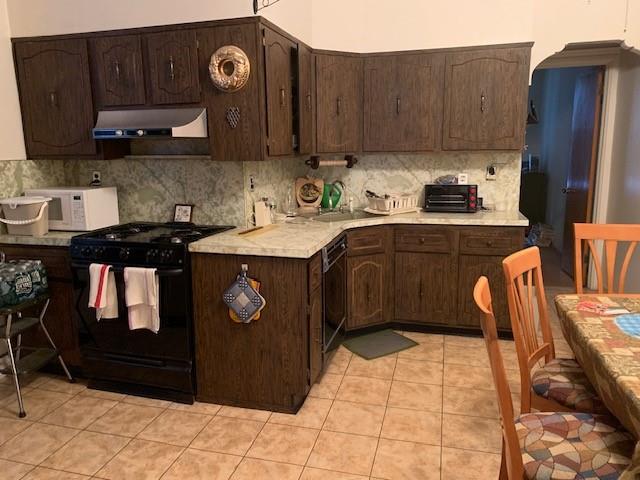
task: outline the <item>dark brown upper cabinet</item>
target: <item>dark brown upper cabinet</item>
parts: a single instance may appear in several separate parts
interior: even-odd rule
[[[440,148],[442,116],[442,101],[444,93],[444,55],[439,53],[389,55],[366,57],[364,65],[364,131],[363,150],[372,152],[389,151],[403,152],[436,150]]]
[[[530,47],[496,48],[455,52],[446,55],[445,82],[446,87],[444,109],[443,136],[443,150],[519,150],[523,147],[527,113],[526,109],[530,53]]]
[[[293,155],[293,103],[292,80],[292,62],[293,54],[296,48],[295,44],[283,36],[269,29],[263,29],[265,61],[265,74],[267,113],[267,133],[268,139],[267,148],[269,156]]]
[[[361,57],[335,54],[316,54],[316,150],[320,153],[345,153],[361,151],[362,143],[362,119],[363,61]]]
[[[20,95],[26,150],[29,158],[37,158],[61,156],[90,156],[96,154],[96,145],[91,135],[94,119],[87,47],[86,39],[70,39],[65,40],[22,42],[15,44],[15,58]]]
[[[297,95],[293,97],[298,99],[298,108],[293,112],[297,112],[298,140],[298,153],[303,154],[310,154],[313,150],[313,99],[312,58],[311,49],[302,44],[298,44],[297,52],[298,64],[298,72]]]
[[[156,105],[169,104],[196,103],[200,101],[200,86],[198,72],[198,48],[195,30],[177,30],[166,32],[146,35],[148,72],[148,81],[151,103]]]
[[[93,69],[93,81],[97,104],[101,107],[110,107],[136,105],[142,105],[146,103],[145,88],[145,81],[140,37],[136,35],[123,35],[125,36],[102,37],[92,39],[90,43]]]

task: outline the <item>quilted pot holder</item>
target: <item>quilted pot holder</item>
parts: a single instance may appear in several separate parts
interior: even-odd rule
[[[266,301],[252,285],[252,280],[247,277],[248,266],[243,264],[242,269],[236,280],[223,294],[223,301],[242,323],[248,323],[257,317],[266,304]]]

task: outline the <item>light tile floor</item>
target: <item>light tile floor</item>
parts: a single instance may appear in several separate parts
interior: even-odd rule
[[[382,359],[366,361],[341,348],[322,379],[313,389],[297,416],[197,403],[191,406],[91,390],[80,384],[70,385],[61,379],[40,375],[24,379],[27,419],[21,420],[15,416],[17,407],[8,377],[0,378],[0,480],[27,479],[195,479],[355,480],[360,479],[473,480],[497,479],[500,461],[501,437],[493,383],[482,339],[405,332],[420,346]],[[516,408],[519,398],[519,376],[513,342],[501,341]],[[565,355],[571,352],[554,324],[558,350]]]

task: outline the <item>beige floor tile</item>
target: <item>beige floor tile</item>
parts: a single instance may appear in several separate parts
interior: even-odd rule
[[[390,380],[351,376],[345,376],[337,394],[336,399],[340,400],[377,405],[386,405],[391,384]]]
[[[457,387],[490,390],[495,390],[492,374],[490,368],[469,366],[450,364],[445,364],[443,377],[444,385]]]
[[[416,332],[410,332],[406,331],[401,334],[419,343],[438,343],[442,344],[444,340],[444,335],[439,334],[435,334]]]
[[[443,394],[443,411],[447,413],[492,418],[499,418],[499,413],[497,405],[497,397],[495,391],[454,387],[445,386]]]
[[[377,378],[388,379],[392,378],[396,362],[396,356],[387,356],[370,360],[354,355],[350,362],[345,375]]]
[[[377,437],[380,433],[385,413],[385,406],[361,404],[336,400],[333,404],[323,428],[331,431],[371,436]]]
[[[159,408],[142,406],[124,403],[119,403],[87,427],[87,430],[98,432],[134,437],[139,433],[159,415],[165,410]]]
[[[0,447],[0,458],[36,465],[39,464],[79,433],[79,430],[72,429],[58,426],[35,423],[17,435],[9,442]]]
[[[395,371],[393,376],[394,380],[438,385],[442,385],[443,377],[443,364],[439,362],[424,361],[405,358],[399,358],[396,365]]]
[[[51,375],[38,372],[20,376],[20,383],[21,387],[37,388],[38,387],[52,378],[57,378],[53,375]],[[13,385],[13,379],[9,382]]]
[[[158,479],[166,471],[182,452],[184,448],[175,446],[142,440],[134,439],[98,472],[96,476],[102,478],[113,480],[131,479],[142,480],[147,480]]]
[[[443,427],[442,446],[492,453],[500,453],[502,444],[501,427],[500,421],[496,419],[489,419],[477,417],[443,414]]]
[[[66,377],[54,377],[46,381],[38,386],[39,389],[46,390],[75,395],[86,389],[86,384],[82,381],[77,379],[75,383],[70,383]]]
[[[406,358],[416,360],[439,362],[443,362],[443,355],[444,349],[443,344],[435,342],[426,342],[398,353],[398,358]]]
[[[380,443],[378,447],[372,472],[372,476],[389,479],[402,479],[411,480],[415,479],[426,480],[440,480],[440,446],[428,445],[384,439],[380,439]]]
[[[370,477],[364,476],[344,473],[308,467],[306,467],[303,472],[299,480],[368,480]]]
[[[70,400],[43,418],[41,422],[74,428],[84,429],[116,405],[118,402],[91,397],[83,397],[79,396]]]
[[[72,473],[64,471],[55,470],[43,467],[37,467],[30,471],[26,476],[22,477],[22,480],[83,480],[91,478],[84,475]]]
[[[490,368],[489,360],[486,348],[484,344],[477,347],[473,346],[462,346],[454,344],[445,344],[444,357],[444,364],[454,364],[466,366],[473,366]]]
[[[456,335],[446,335],[444,339],[444,343],[450,345],[456,345],[466,347],[485,347],[484,339],[480,336],[476,337]]]
[[[377,438],[335,432],[321,431],[307,464],[310,467],[360,475],[369,475],[372,467],[378,442]]]
[[[271,412],[262,410],[251,409],[227,406],[223,406],[216,415],[221,416],[245,419],[250,420],[265,422],[268,420],[271,415]]]
[[[238,456],[224,454],[191,449],[187,449],[173,464],[166,473],[162,476],[162,480],[228,480],[233,473],[235,469],[242,460],[242,457]]]
[[[343,378],[343,376],[329,373],[325,373],[313,386],[310,391],[309,396],[318,398],[331,399],[335,398]]]
[[[269,423],[311,428],[320,429],[325,421],[332,404],[332,400],[311,397],[307,397],[303,405],[296,414],[273,413],[269,419]]]
[[[74,396],[67,394],[36,389],[25,391],[23,389],[23,397],[24,407],[27,414],[27,419],[35,421],[40,419],[62,405]],[[15,395],[11,400],[0,405],[0,416],[17,418],[19,410]]]
[[[331,359],[327,366],[325,372],[333,374],[344,375],[347,369],[353,354],[344,352],[336,352]]]
[[[442,411],[442,386],[394,381],[391,388],[391,392],[389,397],[388,406],[402,408],[423,410],[438,413]]]
[[[6,383],[8,384],[0,384],[0,401],[3,401],[14,395],[16,395],[16,391],[14,386],[12,384]]]
[[[501,454],[484,453],[448,448],[442,448],[442,480],[457,480],[461,479],[470,480],[478,480],[497,479],[499,475],[501,459]]]
[[[244,458],[237,468],[233,475],[231,476],[231,480],[256,480],[260,479],[297,480],[303,468],[302,466],[280,463],[249,458]]]
[[[0,459],[0,470],[1,474],[0,478],[4,480],[17,480],[22,478],[28,472],[34,468],[34,466]]]
[[[441,431],[442,415],[438,413],[388,407],[385,416],[381,434],[381,438],[406,441],[418,443],[422,443],[439,446],[441,443]]]
[[[212,416],[186,412],[178,410],[172,410],[168,409],[163,412],[144,429],[137,437],[143,439],[147,440],[167,443],[180,446],[188,446],[191,442],[213,418]]]
[[[41,465],[53,469],[60,470],[87,475],[92,475],[96,473],[123,448],[131,441],[128,438],[91,432],[81,432],[63,447],[45,460]]]
[[[80,392],[80,396],[87,396],[109,400],[120,401],[124,400],[127,395],[125,394],[96,389],[86,388]]]
[[[31,425],[31,422],[24,420],[20,420],[17,418],[0,417],[0,445],[1,445],[8,441],[8,440],[27,428]]]
[[[223,417],[218,416],[213,419],[198,435],[189,447],[205,450],[236,455],[244,455],[258,435],[265,423],[251,420]]]
[[[262,430],[247,453],[248,457],[293,464],[304,465],[314,445],[319,432],[318,430],[284,425],[271,424],[267,424]]]
[[[167,408],[172,402],[166,400],[156,399],[131,395],[126,395],[122,400],[122,402],[132,404],[143,406],[147,406],[161,408]]]
[[[179,410],[192,413],[196,413],[210,415],[214,415],[221,409],[221,405],[211,403],[195,402],[192,404],[188,404],[178,403],[172,402],[168,408],[174,410]]]

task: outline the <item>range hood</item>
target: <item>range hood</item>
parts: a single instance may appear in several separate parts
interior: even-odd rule
[[[183,108],[181,109],[156,109],[134,110],[100,111],[93,133],[93,139],[156,138],[207,138],[207,119],[206,108]]]

